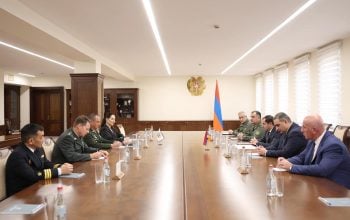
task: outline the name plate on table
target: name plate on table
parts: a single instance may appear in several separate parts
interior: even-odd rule
[[[123,178],[125,174],[121,171],[121,164],[123,161],[124,160],[119,160],[116,164],[116,172],[115,177],[114,177],[111,179],[119,180]]]

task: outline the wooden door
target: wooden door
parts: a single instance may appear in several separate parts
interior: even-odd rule
[[[59,136],[63,132],[64,126],[64,91],[63,87],[31,87],[30,93],[31,99],[31,122],[35,123],[40,124],[45,127],[45,135],[50,136]]]

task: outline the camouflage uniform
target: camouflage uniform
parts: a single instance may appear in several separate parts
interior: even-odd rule
[[[84,142],[90,147],[101,149],[109,149],[111,148],[111,144],[113,144],[113,141],[109,140],[108,140],[104,138],[100,135],[99,131],[91,129],[90,130],[88,134],[84,136]]]
[[[258,139],[258,140],[264,137],[265,131],[261,123],[257,124],[259,125],[254,124],[250,124],[249,128],[247,130],[245,134],[244,132],[243,139],[241,140],[245,141],[249,141],[254,138]]]
[[[240,124],[240,126],[235,130],[233,132],[234,135],[238,135],[238,133],[243,133],[244,135],[247,134],[247,133],[250,129],[251,124],[249,120],[247,118],[247,120]]]

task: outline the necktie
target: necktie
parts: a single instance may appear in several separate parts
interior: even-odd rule
[[[315,160],[317,151],[316,148],[316,143],[314,142],[312,143],[313,151],[313,155],[311,160],[311,164],[313,164]]]

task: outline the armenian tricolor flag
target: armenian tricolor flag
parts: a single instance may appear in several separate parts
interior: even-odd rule
[[[214,103],[214,112],[213,127],[215,131],[223,131],[223,125],[221,109],[220,99],[219,92],[218,81],[216,80],[215,98]]]

